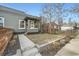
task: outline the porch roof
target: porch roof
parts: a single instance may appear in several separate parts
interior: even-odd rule
[[[39,21],[40,19],[41,18],[37,16],[27,15],[26,15],[25,19],[23,19],[27,21],[28,19],[32,20],[36,20]]]

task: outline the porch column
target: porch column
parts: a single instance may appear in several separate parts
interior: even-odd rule
[[[29,30],[30,26],[30,20],[28,20],[28,27],[27,27]]]

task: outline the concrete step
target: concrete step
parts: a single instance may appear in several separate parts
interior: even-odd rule
[[[25,56],[35,56],[38,52],[37,48],[32,48],[32,49],[22,52],[22,55]]]

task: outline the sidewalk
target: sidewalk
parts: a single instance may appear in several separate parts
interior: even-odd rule
[[[73,39],[60,50],[55,56],[79,56],[79,33],[78,36],[74,39]]]
[[[30,40],[23,34],[18,35],[19,37],[19,38],[21,49],[22,56],[41,56],[37,48],[36,48],[34,43]]]

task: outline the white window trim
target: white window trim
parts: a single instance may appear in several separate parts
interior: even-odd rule
[[[25,21],[23,20],[19,20],[19,29],[25,29]],[[24,21],[24,28],[20,28],[20,22],[23,21]]]
[[[30,25],[31,23],[30,29],[33,28],[34,29],[35,28],[34,25],[35,27],[34,22],[32,19],[31,21]],[[33,26],[33,27],[32,28],[32,26]]]
[[[1,17],[0,18],[2,18],[3,26],[3,28],[5,24],[4,23],[5,20],[4,17]]]

